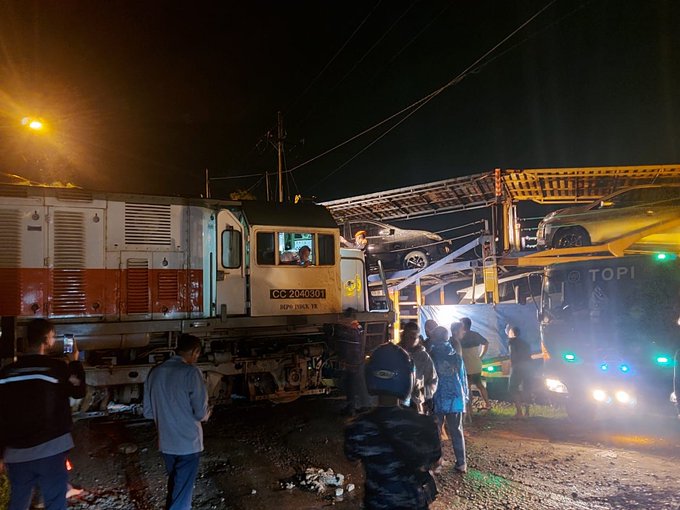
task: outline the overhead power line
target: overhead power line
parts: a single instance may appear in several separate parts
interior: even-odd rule
[[[467,76],[477,72],[489,63],[483,61],[501,46],[513,37],[558,1],[552,0],[534,14],[455,77],[442,86],[427,95],[380,121],[330,148],[286,170],[285,173],[293,172],[337,150],[403,115],[403,117],[345,162],[326,176],[315,182],[317,184],[327,179],[338,171],[397,127],[429,102],[447,89],[463,80]],[[211,178],[213,180],[235,179],[253,177],[260,177],[263,173]],[[558,21],[560,21],[582,7],[587,4],[582,4]],[[543,31],[538,31],[534,36]],[[492,61],[499,57],[495,56]],[[508,53],[505,50],[502,54]]]
[[[375,139],[334,170],[322,178],[315,181],[315,186],[329,178],[392,131],[433,99],[450,87],[460,82],[467,76],[476,72],[486,58],[490,55],[528,25],[556,2],[558,0],[552,0],[545,6],[538,11],[476,60],[464,70],[444,85],[417,101],[375,125],[334,147],[317,156],[290,169],[289,171],[293,171],[323,156],[384,124],[403,113],[407,113],[403,117]]]
[[[350,35],[347,39],[326,64],[291,104],[287,109],[289,113],[300,100],[313,86],[342,52],[379,6],[382,0],[378,0],[372,9]]]

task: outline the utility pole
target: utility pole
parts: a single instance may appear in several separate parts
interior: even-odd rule
[[[284,138],[283,121],[283,116],[281,111],[279,111],[277,116],[278,118],[277,142],[278,162],[278,200],[281,204],[283,201],[283,142]]]
[[[210,198],[210,194],[209,175],[209,170],[207,167],[205,170],[205,197],[209,199]]]

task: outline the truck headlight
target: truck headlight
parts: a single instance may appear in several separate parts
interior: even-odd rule
[[[608,396],[606,392],[600,389],[596,389],[592,391],[592,395],[593,399],[599,402],[605,402],[608,400]]]
[[[633,401],[633,397],[627,392],[622,390],[618,390],[614,395],[617,401],[622,404],[631,404]]]
[[[567,386],[558,379],[546,378],[545,381],[546,386],[549,391],[562,394],[567,394],[568,392]]]

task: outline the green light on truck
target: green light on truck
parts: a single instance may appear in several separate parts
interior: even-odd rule
[[[567,352],[562,355],[563,359],[567,362],[575,362],[576,360],[577,359],[575,354],[571,352]]]
[[[660,252],[654,255],[654,259],[657,261],[664,262],[675,260],[677,257],[676,253]]]
[[[659,365],[666,366],[670,364],[672,359],[668,356],[662,355],[656,357],[656,363]]]

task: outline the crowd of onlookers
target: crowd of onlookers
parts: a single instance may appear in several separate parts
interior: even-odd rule
[[[445,430],[451,440],[455,462],[453,466],[454,473],[467,473],[467,462],[463,430],[464,414],[470,411],[470,388],[475,387],[484,403],[482,409],[489,410],[491,406],[482,375],[482,358],[487,352],[488,342],[483,336],[471,329],[472,323],[469,318],[463,318],[446,329],[430,319],[424,323],[425,338],[421,337],[419,325],[413,321],[404,325],[398,344],[387,343],[378,347],[371,355],[365,371],[366,390],[378,399],[376,406],[358,415],[347,428],[345,446],[347,457],[362,461],[366,472],[365,509],[426,509],[437,495],[436,483],[433,475],[442,471],[441,442]],[[512,370],[509,383],[509,391],[515,403],[517,417],[528,417],[528,395],[531,384],[531,354],[529,344],[522,340],[518,326],[508,325],[505,332],[508,337]],[[359,401],[355,383],[347,394],[350,403]],[[353,377],[362,375],[355,370]]]
[[[436,495],[436,484],[431,472],[441,471],[441,438],[445,428],[452,442],[456,472],[465,473],[467,468],[463,430],[463,417],[470,404],[469,386],[476,386],[487,410],[490,405],[482,377],[482,361],[489,342],[471,329],[471,321],[464,318],[447,329],[427,320],[424,339],[416,322],[404,325],[399,345],[389,342],[378,347],[365,363],[364,340],[360,325],[348,315],[331,333],[337,340],[345,373],[348,398],[362,413],[347,427],[346,452],[349,459],[362,459],[366,470],[365,507],[379,509],[426,508]],[[34,319],[27,327],[27,352],[0,371],[0,471],[6,471],[11,487],[9,510],[28,510],[36,486],[40,487],[46,510],[65,510],[68,486],[67,455],[73,446],[70,400],[83,398],[86,390],[84,370],[78,358],[78,349],[74,342],[71,351],[54,355],[56,342],[54,324],[44,319]],[[202,424],[210,415],[204,378],[196,363],[201,353],[201,340],[191,335],[183,334],[177,340],[176,354],[151,370],[144,387],[144,416],[155,421],[158,433],[158,441],[168,476],[167,510],[189,509],[203,445]],[[520,339],[518,328],[510,325],[507,329],[513,368],[510,384],[511,393],[518,396],[529,383],[529,346]],[[522,416],[521,399],[516,397],[517,415]]]

